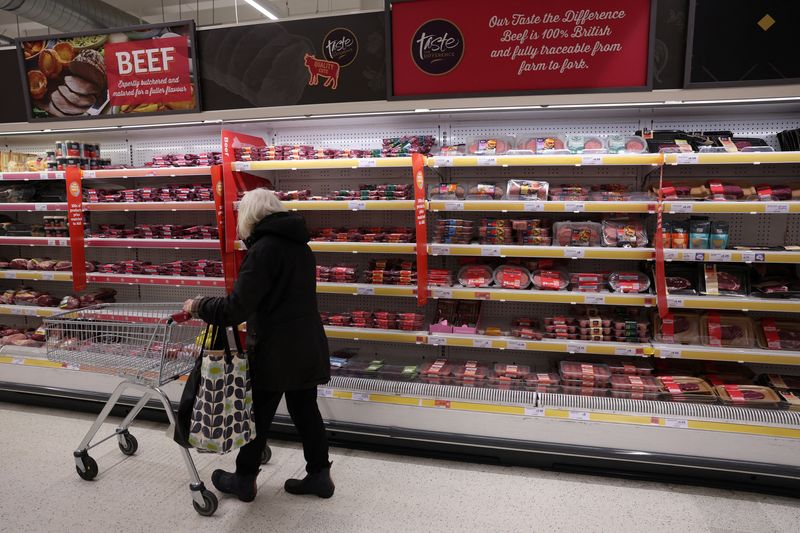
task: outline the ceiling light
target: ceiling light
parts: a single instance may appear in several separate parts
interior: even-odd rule
[[[279,19],[279,17],[254,0],[243,0],[252,7],[257,10],[263,15],[269,19],[274,21]]]

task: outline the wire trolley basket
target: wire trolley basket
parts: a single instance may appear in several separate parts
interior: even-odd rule
[[[98,464],[87,452],[103,442],[116,437],[121,453],[134,456],[138,448],[138,441],[129,431],[129,426],[151,399],[159,400],[167,414],[172,430],[176,425],[176,417],[171,402],[160,387],[188,373],[194,368],[205,338],[203,321],[192,320],[181,311],[181,303],[148,304],[103,304],[57,314],[44,319],[48,360],[80,366],[81,370],[115,375],[124,378],[113,392],[93,424],[73,455],[78,475],[83,479],[92,480],[98,475]],[[204,487],[188,449],[179,447],[191,478],[190,487],[194,508],[200,515],[209,516],[216,511],[218,504],[216,496]],[[92,444],[92,440],[124,392],[129,390],[142,394],[113,434]]]
[[[47,356],[50,360],[63,363],[78,365],[81,369],[117,375],[135,383],[153,386],[160,386],[190,372],[200,352],[204,325],[201,321],[193,320],[180,323],[171,319],[171,315],[181,309],[174,304],[102,304],[77,310],[64,312],[45,319]]]

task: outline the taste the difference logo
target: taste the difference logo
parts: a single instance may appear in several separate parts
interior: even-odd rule
[[[345,67],[351,64],[357,57],[359,50],[358,40],[355,34],[347,28],[335,28],[328,33],[323,40],[322,47],[323,56],[326,60],[338,63],[340,67]]]
[[[422,24],[417,30],[412,38],[411,47],[412,58],[419,69],[430,75],[444,75],[457,67],[463,57],[465,49],[463,35],[457,26],[449,20],[443,19],[432,19]]]

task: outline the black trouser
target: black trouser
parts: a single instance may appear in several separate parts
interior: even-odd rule
[[[258,472],[262,454],[267,442],[267,435],[281,398],[285,394],[287,407],[292,420],[302,440],[307,473],[316,473],[329,466],[327,437],[323,421],[317,405],[317,388],[284,392],[253,389],[253,411],[256,429],[256,438],[241,448],[236,459],[236,474],[254,474]]]

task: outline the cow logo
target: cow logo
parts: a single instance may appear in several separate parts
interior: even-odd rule
[[[462,34],[457,26],[448,20],[442,19],[432,19],[421,25],[414,34],[411,44],[411,52],[413,60],[419,69],[430,75],[444,75],[457,67],[463,57],[465,48]]]
[[[222,180],[218,180],[220,181],[217,181],[215,189],[217,196],[221,198],[223,195],[223,184]]]
[[[351,64],[357,57],[359,50],[358,40],[355,34],[347,28],[335,28],[328,33],[323,40],[322,47],[322,52],[323,56],[326,60],[338,63],[340,67],[345,67]]]
[[[79,183],[75,182],[71,182],[69,186],[69,191],[72,196],[76,198],[77,198],[81,195],[80,187]]]
[[[309,87],[318,85],[319,77],[327,78],[323,85],[325,87],[329,87],[333,90],[337,90],[340,67],[339,63],[335,62],[316,58],[314,55],[304,54],[304,63],[309,72],[310,78],[308,83]]]

